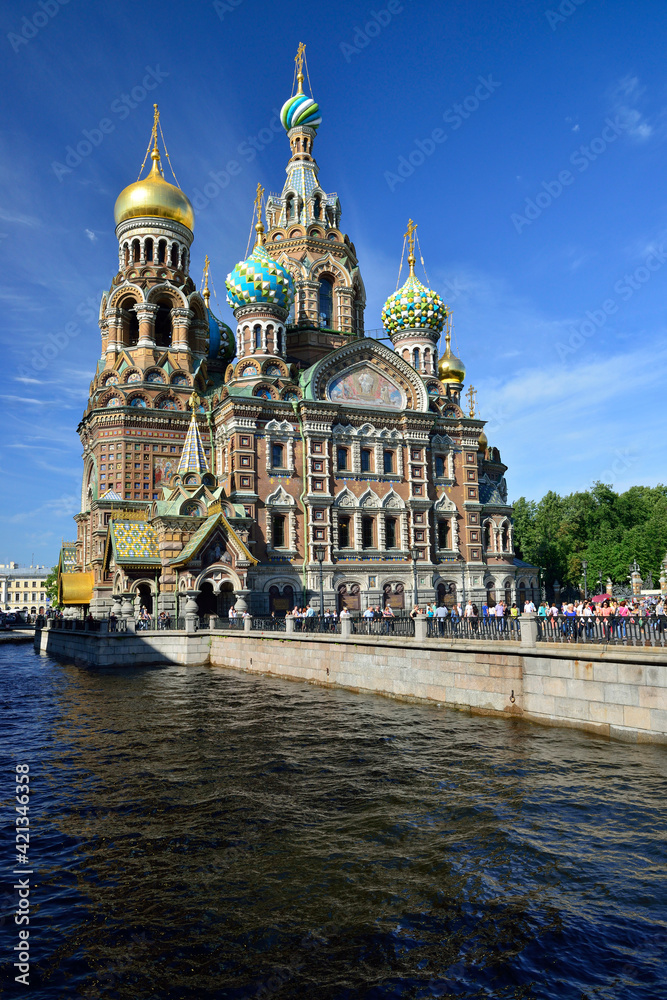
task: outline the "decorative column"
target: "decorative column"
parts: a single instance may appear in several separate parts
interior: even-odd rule
[[[140,348],[143,347],[151,349],[155,349],[155,320],[158,310],[158,305],[151,303],[137,303],[134,310],[138,318],[139,326],[139,338],[136,346]]]
[[[172,348],[179,352],[190,353],[190,347],[188,341],[188,336],[191,322],[195,314],[190,309],[182,308],[175,308],[171,310],[172,316],[173,333],[172,340]]]
[[[108,336],[106,352],[107,356],[107,361],[112,367],[115,360],[115,354],[122,349],[122,311],[119,309],[112,309],[107,312]]]

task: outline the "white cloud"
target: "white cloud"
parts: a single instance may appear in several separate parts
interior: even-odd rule
[[[85,234],[87,237],[91,242],[95,242],[97,241],[97,237],[94,231],[93,231],[89,229],[85,229]]]
[[[646,89],[641,86],[638,77],[627,75],[618,81],[612,90],[612,112],[626,125],[626,134],[635,140],[640,142],[645,141],[651,137],[654,131],[652,126],[637,106],[641,101]]]

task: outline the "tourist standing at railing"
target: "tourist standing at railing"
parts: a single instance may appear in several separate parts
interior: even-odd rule
[[[444,636],[447,618],[449,613],[447,608],[445,605],[441,605],[436,608],[435,617],[437,620],[438,632],[441,637]]]
[[[234,605],[231,605],[228,610],[229,627],[231,628],[235,627],[236,623],[237,613]]]
[[[504,630],[505,608],[503,601],[498,601],[493,610],[497,630],[502,632]]]
[[[539,618],[546,619],[548,615],[548,606],[547,602],[541,602],[537,612]]]
[[[386,604],[382,612],[383,624],[383,630],[384,634],[389,634],[393,629],[393,621],[395,617],[394,613],[390,605]]]
[[[510,608],[509,615],[509,619],[510,631],[513,633],[518,630],[518,624],[519,610],[515,601]]]
[[[117,617],[112,610],[108,617],[109,625],[109,632],[115,632],[117,627]]]
[[[488,619],[489,615],[489,606],[487,602],[485,601],[482,605],[482,615],[483,619]]]
[[[524,604],[523,614],[536,614],[536,608],[532,600],[533,599],[527,599]]]

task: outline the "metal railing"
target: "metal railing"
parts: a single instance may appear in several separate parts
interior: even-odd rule
[[[286,622],[284,617],[278,618],[270,617],[257,617],[253,616],[251,627],[254,630],[269,631],[275,631],[286,632]]]
[[[427,638],[439,638],[477,640],[492,640],[496,641],[509,640],[520,641],[520,624],[518,620],[510,616],[506,617],[456,618],[449,616],[445,618],[431,617],[427,618]]]
[[[611,645],[652,646],[664,647],[667,643],[667,616],[648,616],[630,613],[626,616],[591,617],[562,615],[546,618],[538,617],[538,641],[549,643],[579,643]]]
[[[366,618],[362,617],[352,619],[352,632],[356,635],[410,637],[414,637],[415,633],[414,620],[409,617]]]
[[[300,633],[340,634],[341,629],[339,618],[332,616],[322,616],[317,615],[308,617],[294,617],[294,633]]]

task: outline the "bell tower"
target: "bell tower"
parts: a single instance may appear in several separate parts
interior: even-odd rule
[[[363,336],[366,295],[358,264],[354,245],[341,229],[341,208],[337,193],[325,191],[319,181],[319,168],[313,156],[313,146],[321,119],[318,103],[304,93],[304,81],[308,71],[305,56],[305,45],[301,42],[295,60],[296,91],[282,106],[281,120],[290,144],[291,155],[286,168],[286,178],[281,195],[271,193],[266,204],[267,231],[265,245],[267,252],[290,270],[295,287],[294,304],[287,319],[287,353],[290,360],[300,360],[306,367],[333,349],[348,343],[350,335]]]

